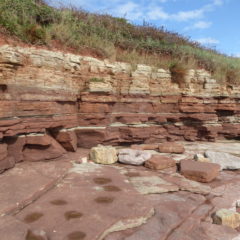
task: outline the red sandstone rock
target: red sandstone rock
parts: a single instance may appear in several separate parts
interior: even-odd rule
[[[199,113],[198,113],[193,113],[195,114],[190,114],[185,117],[189,119],[189,120],[196,121],[218,121],[218,118],[216,114]]]
[[[112,111],[115,112],[120,113],[118,112],[127,113],[139,113],[137,112],[144,113],[152,113],[154,112],[153,105],[152,103],[146,102],[137,102],[133,101],[129,103],[127,103],[117,102],[113,107]]]
[[[181,97],[177,95],[174,95],[170,96],[161,96],[161,102],[164,103],[178,103],[180,98]]]
[[[156,144],[145,144],[143,145],[131,145],[132,150],[133,149],[140,150],[158,150],[158,146],[160,145]]]
[[[220,170],[220,165],[218,164],[204,162],[200,162],[188,160],[182,160],[180,163],[180,168],[181,174],[190,179],[201,182],[210,182],[215,179],[218,175]]]
[[[95,146],[98,144],[103,143],[106,137],[106,130],[104,129],[77,129],[75,130],[77,137],[78,143],[76,144],[80,147],[86,148],[90,148]]]
[[[180,154],[184,153],[185,150],[183,145],[178,143],[172,142],[166,142],[159,145],[159,151],[163,153],[173,153]]]
[[[153,106],[154,112],[157,113],[161,112],[168,113],[175,113],[179,112],[179,108],[178,104],[174,103],[154,103]]]
[[[27,233],[29,229],[29,226],[21,221],[17,220],[15,217],[11,216],[2,216],[4,217],[0,217],[0,229],[1,239],[4,240],[15,240],[26,239]],[[38,239],[40,239],[39,237]]]
[[[67,151],[76,152],[77,148],[77,137],[75,132],[73,131],[66,131],[62,132],[58,132],[55,137],[56,139]]]
[[[8,144],[8,152],[9,156],[13,156],[15,160],[16,163],[19,162],[23,161],[24,157],[23,156],[23,150],[24,146],[26,143],[26,137],[24,136],[20,136],[22,137],[10,137],[6,139],[6,143]]]
[[[40,136],[27,137],[27,143],[29,144],[26,144],[23,152],[24,160],[27,161],[35,161],[48,160],[55,159],[61,156],[66,152],[64,148],[55,140],[51,137],[47,135],[38,135]],[[36,140],[38,139],[39,141]]]
[[[156,170],[159,170],[176,166],[176,162],[171,158],[165,156],[157,155],[153,155],[150,159],[145,162],[145,167]]]
[[[15,162],[14,158],[10,156],[11,157],[7,157],[1,160],[0,161],[0,173],[3,172],[3,171],[8,169],[14,167],[15,163]]]
[[[83,113],[106,113],[111,111],[110,108],[111,107],[107,104],[99,103],[90,103],[82,102],[84,103],[80,103],[80,112]]]
[[[11,168],[15,165],[15,161],[13,157],[9,156],[8,155],[7,144],[0,144],[0,173],[7,169]]]
[[[180,112],[189,113],[214,113],[215,111],[214,107],[212,105],[206,104],[198,104],[194,103],[196,104],[191,103],[187,104],[188,103],[184,103],[180,104],[179,108]]]
[[[7,157],[8,153],[7,148],[7,144],[0,144],[0,161]]]
[[[78,125],[81,126],[104,126],[110,124],[110,118],[108,114],[104,113],[82,113],[82,114],[78,116]]]
[[[127,113],[123,114],[113,116],[115,117],[114,121],[116,122],[120,122],[124,124],[128,124],[148,122],[148,116],[145,115],[147,114],[136,114],[130,113],[126,114]]]
[[[51,137],[48,135],[30,135],[26,136],[26,144],[35,145],[47,146],[51,145],[52,141],[52,137]]]

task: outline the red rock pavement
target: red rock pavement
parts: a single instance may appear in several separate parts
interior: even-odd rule
[[[240,182],[240,178],[236,174],[227,171],[220,174],[218,178],[209,184],[197,183],[187,179],[173,171],[153,171],[142,166],[132,166],[117,164],[110,166],[97,165],[93,163],[75,164],[88,154],[89,150],[78,149],[76,153],[69,153],[57,161],[45,162],[24,162],[16,164],[16,167],[5,172],[0,177],[1,182],[0,189],[1,194],[0,203],[0,240],[28,240],[32,239],[51,240],[71,240],[75,239],[94,240],[156,240],[175,240],[179,239],[196,240],[231,240],[240,235],[236,230],[212,224],[210,216],[212,212],[220,207],[230,207],[236,202],[240,192],[236,185]],[[170,184],[164,185],[166,192],[155,194],[142,194],[138,192],[130,180],[135,177],[149,179],[149,186],[151,189],[151,179],[159,178]],[[168,186],[172,188],[175,184],[176,191],[168,192]],[[221,196],[217,195],[224,186],[227,192],[221,192]],[[228,194],[231,199],[227,204]],[[221,198],[225,200],[221,203]]]

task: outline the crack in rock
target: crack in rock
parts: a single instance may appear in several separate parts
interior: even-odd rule
[[[138,227],[146,223],[155,213],[155,212],[154,208],[151,208],[149,212],[144,216],[138,217],[140,218],[129,219],[121,220],[116,223],[112,226],[103,232],[99,238],[97,239],[100,240],[104,240],[105,237],[109,234],[114,232],[121,231],[133,228]]]

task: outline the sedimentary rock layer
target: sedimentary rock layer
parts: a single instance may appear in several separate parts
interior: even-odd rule
[[[135,67],[129,64],[64,53],[35,48],[27,48],[4,45],[0,48],[0,131],[1,149],[6,152],[3,144],[8,144],[8,153],[13,146],[9,144],[16,141],[22,153],[26,147],[26,143],[20,144],[19,136],[23,139],[32,134],[41,134],[60,139],[59,132],[72,132],[70,137],[63,136],[65,140],[58,141],[64,148],[75,149],[73,131],[77,136],[77,145],[83,147],[90,147],[99,143],[108,144],[121,144],[162,142],[168,140],[204,140],[213,141],[219,138],[226,138],[231,139],[239,137],[240,129],[240,87],[221,84],[211,77],[210,73],[202,69],[189,70],[180,85],[172,81],[169,70],[159,69],[140,64]],[[65,139],[71,139],[70,148]],[[9,154],[5,153],[4,162]],[[7,165],[11,165],[11,161],[9,160]]]

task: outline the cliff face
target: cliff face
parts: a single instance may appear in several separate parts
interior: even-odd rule
[[[26,138],[41,136],[46,134],[54,136],[64,146],[63,142],[76,141],[79,147],[90,147],[99,143],[110,144],[121,144],[159,142],[169,140],[188,140],[192,141],[203,140],[213,141],[219,138],[226,138],[231,139],[239,137],[240,129],[239,117],[240,111],[240,87],[226,86],[216,82],[206,70],[190,70],[180,86],[172,81],[170,72],[162,69],[155,69],[149,66],[141,65],[133,67],[129,64],[116,62],[103,61],[93,58],[33,48],[16,47],[5,45],[0,47],[0,136],[1,142],[0,147],[6,152],[6,145],[8,145],[8,157],[10,148],[18,144],[20,153],[32,150],[39,144],[26,142]],[[68,135],[64,139],[56,137],[60,134]],[[73,133],[78,136],[74,141]],[[23,141],[19,144],[20,137]],[[47,146],[52,146],[49,142]]]

